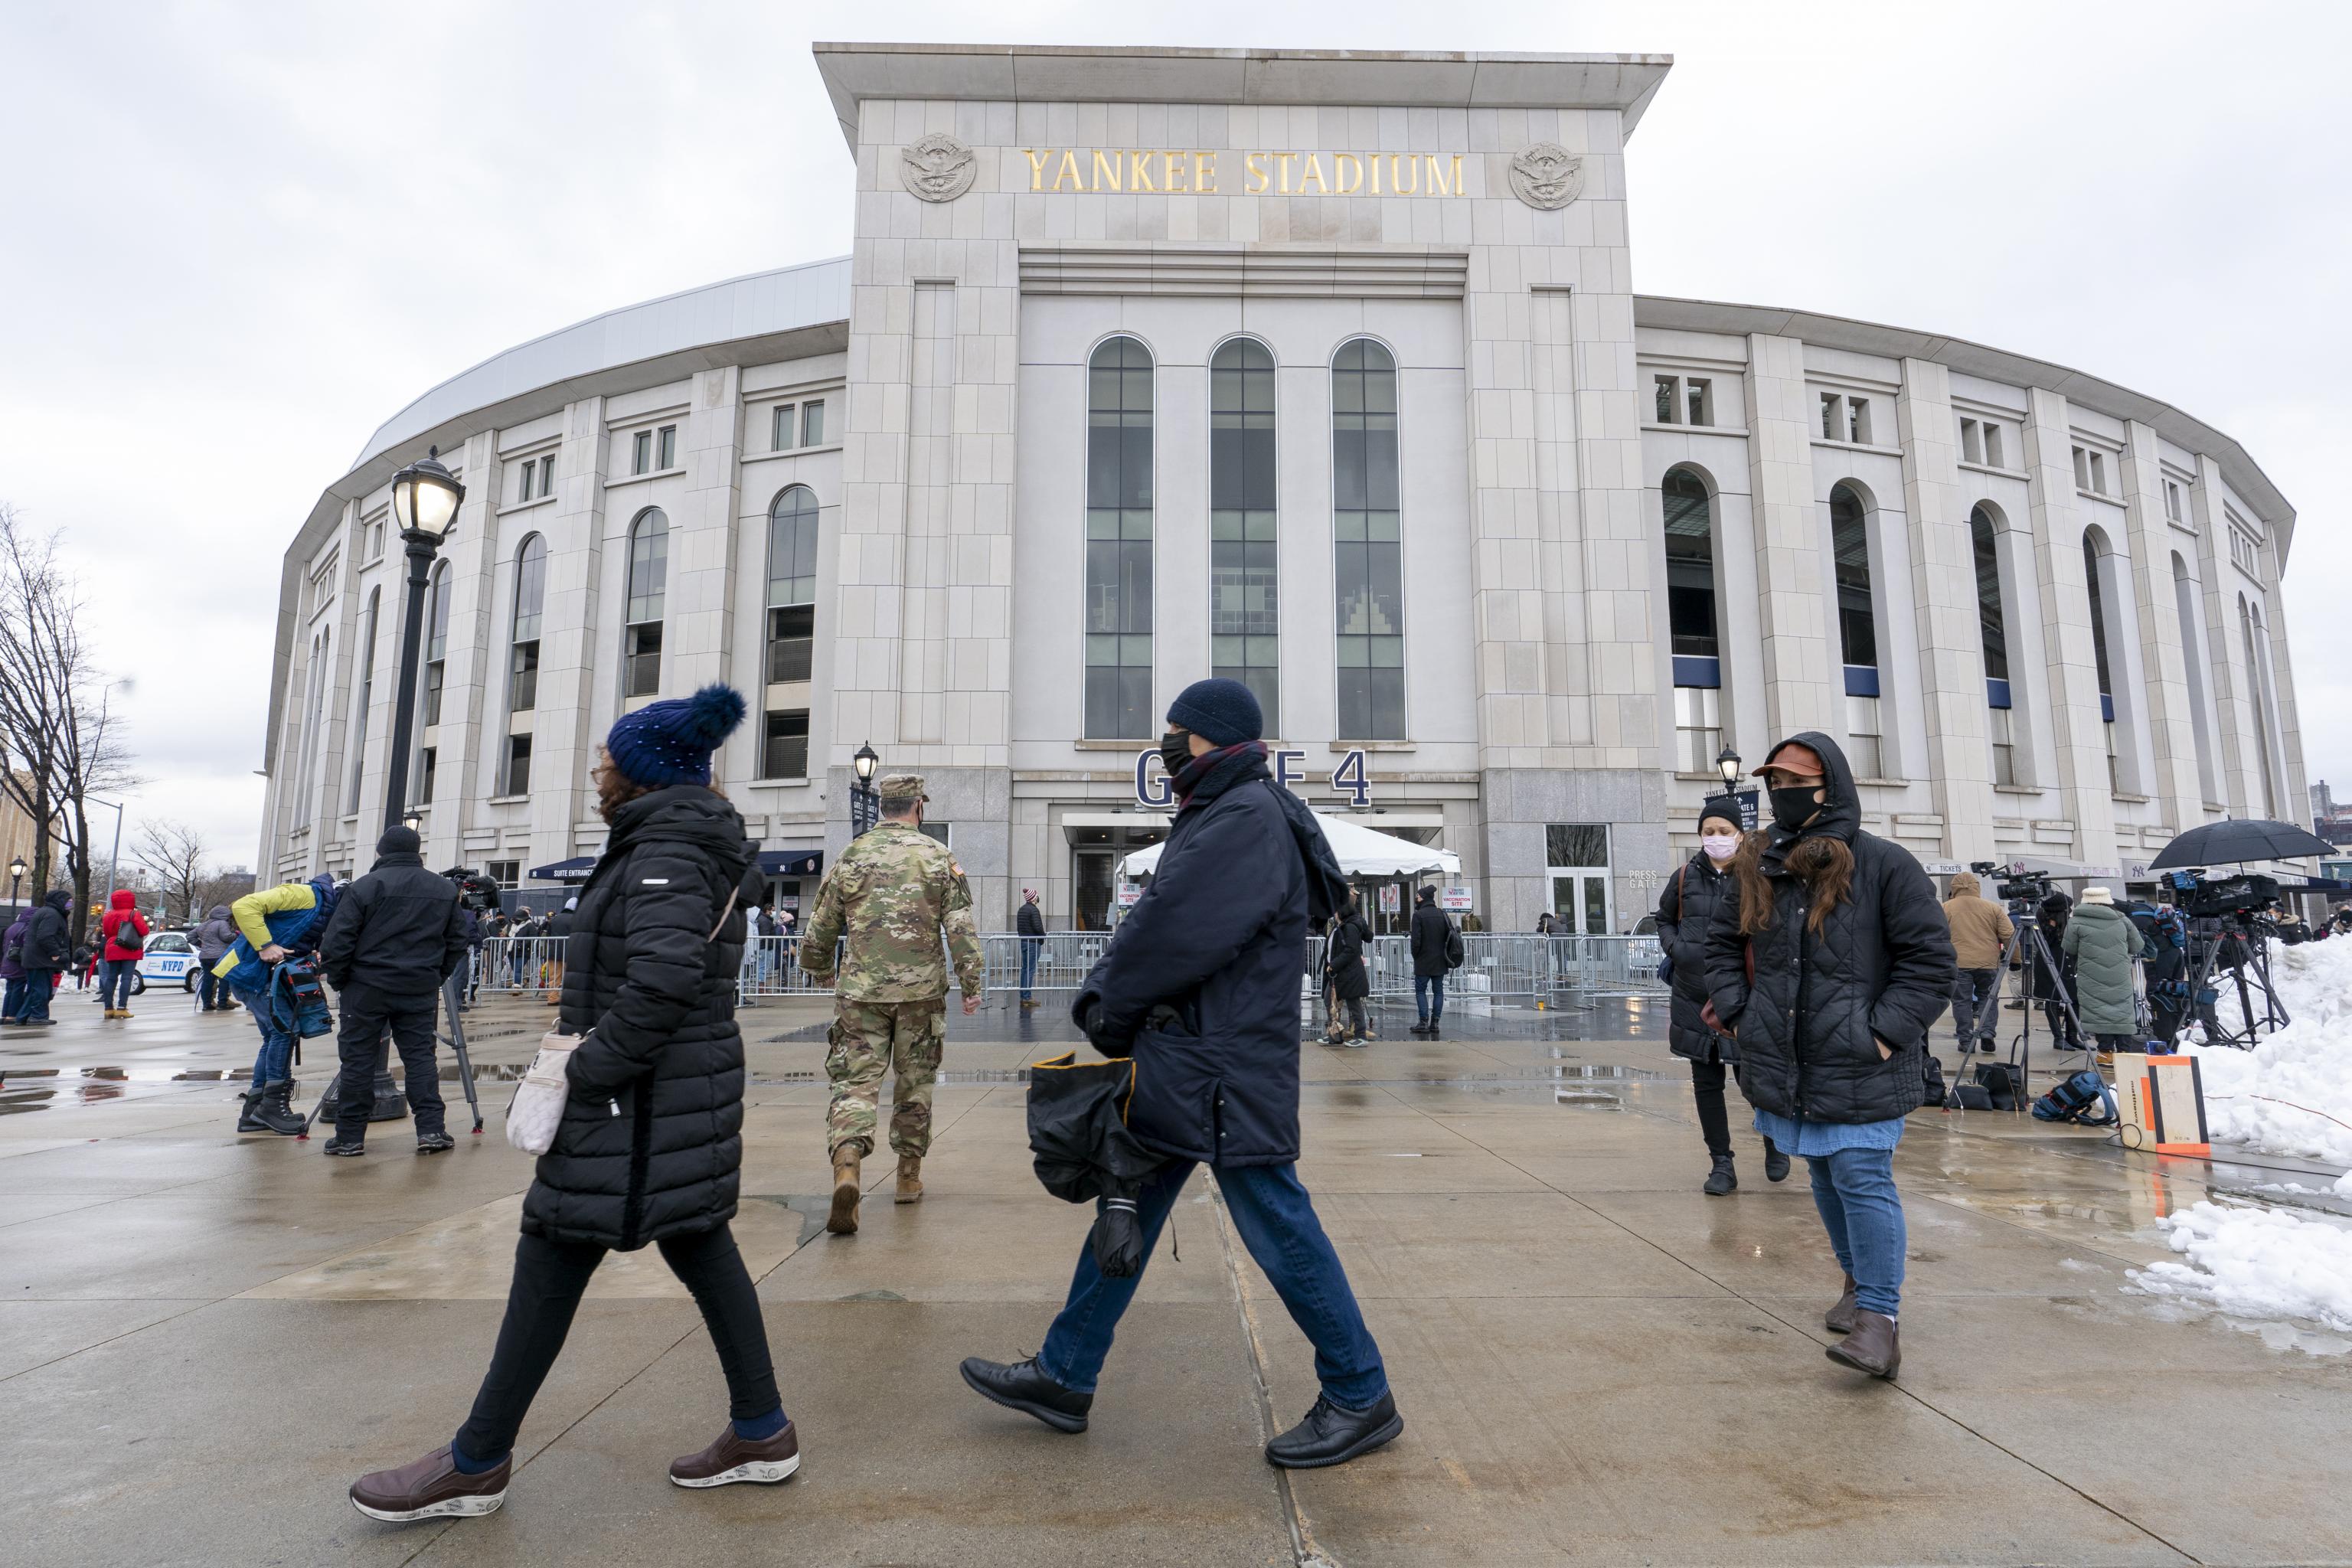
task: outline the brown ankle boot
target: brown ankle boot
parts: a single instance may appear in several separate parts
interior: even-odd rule
[[[1831,1332],[1851,1333],[1854,1326],[1856,1310],[1856,1283],[1853,1277],[1845,1274],[1843,1293],[1833,1306],[1824,1314],[1824,1325]]]
[[[1895,1378],[1901,1359],[1896,1319],[1867,1310],[1856,1309],[1853,1329],[1846,1339],[1825,1348],[1827,1358],[1887,1381]]]
[[[898,1205],[911,1205],[920,1201],[925,1192],[920,1178],[921,1157],[901,1154],[898,1162],[895,1202]]]
[[[835,1235],[854,1235],[857,1228],[857,1211],[862,1187],[860,1169],[861,1156],[854,1146],[845,1145],[835,1151],[833,1162],[834,1188],[830,1213],[825,1228]]]

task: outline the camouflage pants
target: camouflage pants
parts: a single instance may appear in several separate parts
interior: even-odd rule
[[[896,1153],[919,1157],[927,1153],[931,1131],[933,1084],[943,1056],[946,997],[915,1001],[864,1003],[838,999],[825,1069],[833,1090],[827,1120],[829,1152],[854,1144],[862,1157],[872,1153],[877,1129],[879,1090],[886,1072],[896,1071],[889,1142]]]

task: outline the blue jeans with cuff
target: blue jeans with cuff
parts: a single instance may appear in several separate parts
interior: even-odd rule
[[[1021,943],[1020,962],[1019,999],[1024,1001],[1031,1000],[1034,980],[1044,945],[1041,940],[1024,938]]]
[[[104,959],[100,965],[100,988],[102,1006],[110,1009],[126,1009],[132,994],[133,979],[139,961],[135,959]]]
[[[1417,1012],[1423,1024],[1435,1023],[1441,1018],[1444,1002],[1444,977],[1416,974],[1414,978],[1414,991]]]
[[[1853,1147],[1808,1158],[1812,1194],[1840,1265],[1856,1282],[1856,1307],[1890,1317],[1897,1316],[1907,1247],[1907,1233],[1900,1199],[1892,1173],[1892,1150]]]
[[[1294,1321],[1316,1347],[1316,1367],[1322,1393],[1335,1404],[1355,1411],[1371,1407],[1389,1390],[1384,1366],[1336,1255],[1292,1164],[1211,1166],[1241,1240],[1277,1289]],[[1093,1393],[1119,1320],[1139,1286],[1142,1270],[1127,1279],[1108,1279],[1097,1268],[1090,1246],[1082,1247],[1066,1303],[1055,1321],[1036,1358],[1045,1373],[1072,1392]],[[1137,1204],[1147,1268],[1169,1213],[1194,1167],[1193,1161],[1175,1160],[1162,1167],[1144,1183]]]
[[[262,1044],[254,1066],[252,1082],[255,1089],[290,1079],[294,1044],[293,1034],[279,1027],[271,1020],[269,1000],[267,992],[231,986],[232,993],[250,1012],[261,1035]]]

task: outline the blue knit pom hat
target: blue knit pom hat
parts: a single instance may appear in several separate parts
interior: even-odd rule
[[[617,719],[608,732],[604,746],[614,765],[631,781],[649,788],[685,784],[709,784],[711,778],[710,754],[740,723],[748,710],[742,696],[723,683],[702,687],[688,699],[657,701]]]
[[[1255,695],[1243,683],[1229,679],[1213,678],[1194,681],[1180,694],[1169,710],[1167,720],[1219,747],[1263,738],[1263,712]]]

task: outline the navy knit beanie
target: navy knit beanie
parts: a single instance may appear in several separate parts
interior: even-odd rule
[[[713,684],[699,689],[689,699],[657,701],[617,719],[606,736],[605,748],[616,767],[632,782],[649,787],[711,782],[710,754],[741,721],[747,710],[743,697],[724,684]]]
[[[404,854],[418,854],[421,849],[420,837],[415,829],[403,825],[395,825],[384,830],[376,845],[377,855]]]
[[[1214,678],[1194,681],[1181,693],[1168,711],[1167,721],[1205,739],[1218,747],[1263,738],[1263,712],[1257,699],[1244,684],[1229,679]]]

